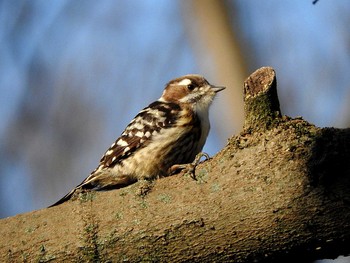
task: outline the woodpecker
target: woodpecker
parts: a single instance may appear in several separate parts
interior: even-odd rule
[[[162,95],[159,99],[140,111],[125,129],[118,139],[114,142],[101,158],[98,166],[85,180],[52,206],[58,205],[70,199],[76,190],[80,189],[101,190],[118,189],[134,183],[139,180],[151,180],[169,175],[178,168],[183,168],[182,164],[191,163],[201,151],[206,141],[210,129],[209,116],[209,108],[216,94],[226,88],[212,85],[201,75],[190,74],[174,79],[167,83]]]

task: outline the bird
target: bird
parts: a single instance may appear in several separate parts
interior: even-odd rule
[[[70,199],[78,189],[95,190],[108,190],[122,188],[141,180],[152,180],[170,175],[178,169],[182,169],[187,164],[195,160],[197,155],[200,154],[205,143],[210,129],[209,114],[209,108],[216,94],[226,87],[211,85],[203,76],[195,74],[189,74],[173,79],[167,83],[161,97],[139,112],[122,133],[103,155],[96,169],[81,183],[50,207],[58,205]]]

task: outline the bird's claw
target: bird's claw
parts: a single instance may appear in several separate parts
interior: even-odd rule
[[[184,170],[187,175],[187,173],[195,180],[197,180],[195,175],[195,171],[196,167],[200,162],[201,158],[204,157],[207,159],[205,160],[209,160],[210,158],[208,154],[203,152],[201,152],[197,154],[193,162],[192,163],[184,164],[177,164],[170,167],[169,172],[170,175],[174,174],[179,171],[183,171]]]

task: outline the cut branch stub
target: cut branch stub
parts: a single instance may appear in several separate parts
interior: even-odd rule
[[[281,117],[281,113],[279,103],[277,92],[276,75],[274,69],[270,67],[262,67],[250,75],[244,82],[244,98],[245,120],[244,126],[245,130],[255,130],[255,131],[268,129],[275,125]]]

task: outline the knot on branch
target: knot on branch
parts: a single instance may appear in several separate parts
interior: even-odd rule
[[[277,92],[276,75],[274,69],[270,67],[262,67],[250,75],[244,82],[244,98],[245,120],[244,126],[245,130],[251,130],[255,131],[268,129],[275,125],[279,121],[281,114]]]

